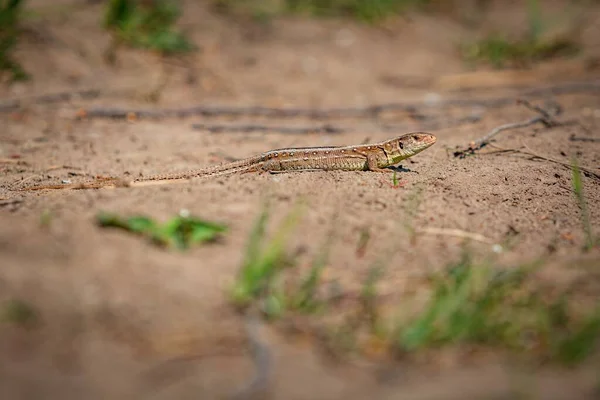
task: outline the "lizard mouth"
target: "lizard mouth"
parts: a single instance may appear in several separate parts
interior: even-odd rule
[[[426,146],[430,146],[436,143],[437,139],[434,135],[428,134],[422,134],[418,137],[415,137],[415,140],[420,142],[424,145]]]
[[[392,158],[395,164],[400,161],[413,156],[423,151],[436,143],[437,139],[434,135],[424,132],[415,132],[406,134],[398,139],[396,154]]]
[[[429,147],[436,143],[437,139],[434,135],[426,133],[417,133],[412,135],[413,142],[416,143],[415,150],[417,152],[424,150]]]

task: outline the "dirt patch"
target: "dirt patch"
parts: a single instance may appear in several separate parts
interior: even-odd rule
[[[181,62],[161,62],[151,54],[128,50],[119,51],[117,66],[109,67],[101,57],[110,39],[98,24],[99,6],[64,4],[30,25],[34,33],[19,49],[18,58],[35,80],[12,86],[1,99],[26,98],[19,108],[0,114],[2,129],[0,135],[0,300],[19,298],[33,305],[40,320],[30,329],[6,325],[0,331],[0,381],[5,398],[98,397],[215,398],[229,394],[254,375],[242,319],[232,310],[224,293],[240,266],[249,234],[266,196],[276,222],[302,197],[309,204],[291,244],[315,255],[336,217],[330,272],[347,290],[359,289],[374,262],[389,248],[397,252],[378,291],[393,297],[402,293],[410,279],[438,269],[460,256],[464,238],[421,233],[415,242],[404,227],[416,189],[421,189],[413,227],[455,229],[484,235],[491,243],[472,242],[469,247],[479,257],[495,254],[493,244],[512,243],[495,256],[498,264],[509,267],[544,257],[553,261],[549,280],[573,279],[569,266],[600,266],[598,249],[582,254],[585,239],[569,166],[513,152],[498,152],[457,159],[451,153],[497,126],[532,118],[532,112],[511,102],[527,90],[575,81],[586,82],[582,90],[561,93],[539,92],[531,101],[555,100],[565,109],[560,120],[577,119],[581,124],[550,128],[533,126],[500,134],[495,144],[507,149],[528,149],[568,165],[575,154],[581,165],[600,173],[600,99],[596,72],[588,61],[598,56],[598,35],[585,35],[585,53],[574,61],[549,63],[521,73],[468,72],[453,46],[468,30],[450,19],[419,16],[383,30],[341,21],[315,21],[287,18],[268,28],[242,24],[214,14],[196,2],[185,2],[183,24],[204,51]],[[591,367],[569,372],[551,369],[517,372],[494,363],[445,367],[442,353],[434,366],[331,363],[310,341],[299,343],[265,327],[262,334],[272,349],[276,368],[268,387],[274,398],[403,398],[418,399],[464,398],[467,389],[473,398],[508,398],[520,391],[523,375],[543,398],[592,398],[598,380]],[[391,173],[345,172],[234,175],[206,181],[155,187],[76,191],[20,192],[12,189],[35,183],[77,182],[95,176],[134,176],[181,171],[284,147],[356,144],[384,140],[410,130],[429,130],[439,138],[435,146],[404,163],[400,187],[393,187]],[[423,104],[416,108],[384,112],[377,118],[278,118],[237,116],[121,120],[76,118],[81,109],[116,106],[135,109],[178,108],[201,104],[234,107],[362,107],[400,102]],[[130,214],[147,214],[164,221],[181,210],[229,225],[230,229],[224,240],[180,253],[160,249],[137,237],[96,227],[93,217],[101,210]],[[344,132],[301,134],[220,132],[192,129],[192,124],[244,124],[293,127],[334,125]],[[600,186],[595,176],[582,176],[593,230],[600,228]],[[28,96],[98,87],[97,96],[36,105]],[[162,84],[165,70],[168,78],[157,103],[147,103],[148,93]],[[371,238],[362,258],[355,251],[365,229]],[[510,99],[498,106],[486,106],[485,99]],[[43,7],[45,3],[32,1],[31,7]],[[173,357],[190,359],[164,363]],[[462,101],[447,106],[448,98]]]

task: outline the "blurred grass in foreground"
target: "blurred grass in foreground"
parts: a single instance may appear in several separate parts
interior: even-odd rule
[[[318,330],[327,347],[336,351],[366,354],[374,342],[392,356],[403,357],[443,348],[492,350],[517,356],[523,360],[574,365],[585,360],[594,352],[600,333],[600,304],[592,299],[578,297],[578,287],[542,284],[538,273],[544,268],[545,260],[511,267],[500,267],[491,262],[476,262],[466,249],[461,259],[427,275],[420,294],[401,293],[401,303],[391,307],[397,311],[389,315],[390,304],[384,307],[377,290],[377,283],[385,277],[384,265],[405,263],[401,254],[391,260],[385,260],[372,267],[362,286],[360,293],[332,292],[332,287],[323,279],[327,267],[334,264],[328,256],[333,241],[329,237],[305,274],[297,274],[302,263],[288,248],[299,220],[298,207],[288,215],[269,239],[266,235],[269,212],[265,205],[249,238],[245,260],[229,293],[230,299],[238,309],[256,308],[269,320],[293,320],[299,313],[315,320],[307,325]],[[354,299],[352,303],[336,301],[341,298]],[[427,301],[422,302],[423,293],[427,293]],[[597,277],[591,273],[590,279]]]

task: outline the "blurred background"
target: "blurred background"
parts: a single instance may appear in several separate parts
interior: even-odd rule
[[[423,90],[458,91],[516,86],[531,86],[592,77],[598,74],[600,31],[600,2],[591,0],[563,1],[520,0],[516,1],[472,0],[200,0],[195,1],[155,0],[1,0],[0,5],[0,70],[2,98],[89,88],[133,94],[123,100],[154,104],[177,104],[209,101],[280,106],[301,105],[309,106],[358,105],[424,96]]]

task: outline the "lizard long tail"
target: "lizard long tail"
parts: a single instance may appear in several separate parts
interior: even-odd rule
[[[151,175],[152,176],[138,178],[130,181],[120,178],[106,178],[73,184],[47,185],[32,186],[18,189],[20,191],[29,191],[51,189],[69,189],[74,190],[123,187],[155,185],[173,183],[199,177],[213,177],[231,174],[239,172],[247,172],[257,170],[263,157],[259,155],[241,160],[206,168],[174,173]]]
[[[201,177],[212,177],[226,175],[241,172],[256,171],[262,160],[261,154],[256,156],[211,167],[174,173],[160,174],[135,179],[132,183],[133,186],[140,186],[142,182],[155,181],[188,180],[186,179]]]

